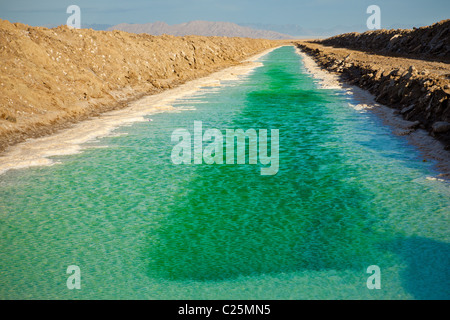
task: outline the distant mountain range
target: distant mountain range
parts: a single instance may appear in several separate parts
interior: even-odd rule
[[[330,28],[306,28],[296,24],[289,24],[279,25],[275,24],[253,23],[244,23],[240,26],[244,26],[257,29],[271,30],[277,32],[290,35],[295,38],[308,38],[327,37],[339,34],[351,32],[363,32],[367,30],[367,27],[364,25],[342,26],[337,26]]]
[[[256,29],[250,27],[237,25],[237,24],[226,22],[193,21],[192,21],[190,22],[174,25],[169,25],[163,22],[159,22],[142,24],[131,24],[123,23],[108,28],[107,30],[119,30],[134,33],[147,33],[153,35],[158,35],[167,34],[177,36],[195,35],[206,36],[246,37],[251,38],[278,39],[292,39],[292,36],[273,31]]]

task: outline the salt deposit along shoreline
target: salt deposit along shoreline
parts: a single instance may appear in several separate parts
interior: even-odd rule
[[[81,152],[85,147],[81,144],[114,134],[113,130],[121,126],[137,122],[147,121],[144,117],[153,114],[163,112],[180,112],[179,108],[175,108],[171,105],[178,100],[188,96],[207,86],[221,86],[221,81],[236,80],[262,65],[257,60],[279,47],[273,47],[244,60],[241,64],[223,69],[204,77],[189,81],[177,87],[166,90],[160,93],[143,97],[129,103],[128,107],[108,112],[94,118],[78,122],[71,127],[54,134],[43,137],[30,139],[24,142],[9,147],[0,158],[0,175],[12,169],[18,169],[36,166],[48,166],[57,163],[49,157],[74,154]]]
[[[347,91],[348,94],[354,96],[354,101],[358,104],[350,104],[353,108],[370,112],[378,116],[384,123],[392,128],[392,133],[399,136],[406,136],[408,142],[418,148],[424,158],[435,162],[438,173],[436,177],[431,177],[428,179],[441,179],[450,180],[450,152],[445,149],[445,145],[437,139],[430,136],[426,130],[418,127],[416,122],[406,120],[394,109],[375,101],[376,97],[369,92],[354,85],[348,83],[337,74],[329,71],[324,67],[322,67],[314,60],[313,55],[310,51],[304,50],[302,46],[297,46],[296,52],[302,57],[305,69],[317,80],[322,88],[333,89],[341,89]]]

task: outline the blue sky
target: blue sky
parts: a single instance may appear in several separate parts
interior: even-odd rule
[[[293,24],[299,25],[305,28],[332,28],[338,26],[358,26],[365,25],[367,17],[366,8],[372,4],[380,5],[382,16],[382,27],[401,26],[421,26],[430,24],[440,20],[450,18],[450,1],[446,0],[401,0],[259,0],[124,0],[89,0],[62,0],[58,1],[42,0],[0,0],[0,18],[15,22],[20,22],[32,25],[51,26],[65,24],[68,16],[65,9],[72,4],[77,4],[81,9],[82,24],[108,24],[113,25],[124,22],[131,23],[143,23],[161,21],[171,24],[181,23],[194,20],[223,21],[238,23]]]

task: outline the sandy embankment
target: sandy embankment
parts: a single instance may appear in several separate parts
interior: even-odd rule
[[[0,158],[0,174],[12,169],[24,168],[32,166],[51,165],[55,163],[50,157],[58,155],[64,155],[78,153],[84,148],[82,144],[88,141],[110,135],[115,128],[134,122],[147,121],[144,116],[160,112],[180,112],[182,108],[173,108],[172,104],[189,95],[195,93],[203,87],[208,86],[220,86],[222,80],[238,80],[240,76],[248,73],[257,67],[263,65],[256,60],[276,48],[270,43],[269,48],[238,63],[232,60],[230,61],[231,67],[221,69],[204,77],[188,81],[184,83],[165,90],[157,90],[154,94],[136,98],[132,96],[133,101],[129,101],[121,108],[103,113],[95,117],[76,123],[65,129],[53,134],[31,139],[8,148]],[[200,69],[199,74],[203,74]]]
[[[424,157],[436,161],[438,171],[442,173],[437,176],[446,179],[450,178],[450,154],[448,147],[446,135],[433,132],[433,127],[427,119],[433,118],[435,122],[448,120],[448,96],[437,99],[442,93],[446,94],[448,89],[444,89],[448,82],[442,75],[447,73],[449,65],[431,62],[389,57],[369,55],[359,51],[327,47],[316,43],[304,42],[297,42],[297,51],[303,58],[305,68],[317,79],[324,88],[342,88],[355,97],[357,104],[351,106],[357,109],[369,110],[381,118],[384,123],[392,127],[394,134],[407,137],[408,141],[420,149]],[[403,105],[399,103],[405,95],[409,104],[416,99],[417,95],[427,97],[413,104]],[[424,85],[426,89],[430,88],[430,84],[434,86],[433,90],[422,90],[416,87],[418,83]],[[422,119],[423,113],[421,113],[423,108],[429,113]],[[432,100],[435,99],[437,106],[433,109]],[[411,98],[411,91],[418,91]],[[408,79],[413,82],[413,88],[408,88],[411,84]],[[402,77],[395,77],[398,73]],[[424,99],[427,104],[424,108]],[[434,83],[432,79],[438,79]],[[388,103],[380,103],[380,100]]]
[[[4,152],[7,147],[30,138],[45,136],[71,126],[75,123],[111,110],[124,108],[129,102],[150,94],[155,94],[231,66],[239,65],[242,60],[268,49],[280,45],[275,41],[238,38],[207,37],[191,36],[184,37],[139,35],[118,31],[71,30],[64,26],[52,29],[10,23],[0,19],[0,152]]]

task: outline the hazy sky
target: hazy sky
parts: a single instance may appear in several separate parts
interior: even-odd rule
[[[142,23],[162,21],[172,24],[195,20],[224,21],[239,23],[294,24],[307,28],[332,28],[338,26],[346,26],[365,25],[367,19],[366,8],[372,4],[380,5],[382,17],[382,27],[388,27],[397,25],[418,26],[427,25],[440,20],[450,18],[450,0],[444,0],[335,0],[147,0],[86,0],[61,0],[57,1],[43,0],[0,0],[0,18],[15,22],[20,22],[32,25],[51,26],[65,24],[68,16],[65,9],[72,4],[77,4],[81,9],[81,18],[82,24],[109,24],[113,25],[124,22],[131,23]]]

